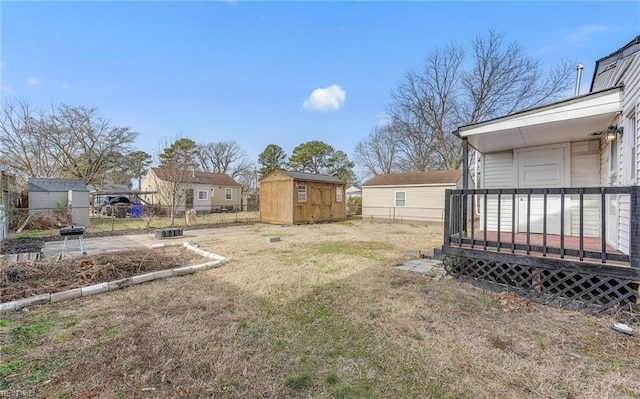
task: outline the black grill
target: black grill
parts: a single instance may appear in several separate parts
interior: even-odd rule
[[[81,226],[71,226],[69,227],[65,227],[60,229],[60,235],[62,236],[83,235],[85,228]]]

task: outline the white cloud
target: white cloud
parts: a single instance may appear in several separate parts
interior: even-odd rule
[[[598,33],[603,32],[612,31],[613,29],[607,27],[602,25],[588,25],[578,28],[577,30],[566,35],[563,41],[569,43],[580,43],[588,41],[592,36]]]
[[[36,77],[28,77],[27,80],[27,82],[29,85],[36,86],[40,85],[41,83],[40,79]]]
[[[580,27],[573,31],[569,32],[553,43],[540,49],[541,53],[560,50],[578,45],[585,45],[589,44],[592,38],[599,33],[613,31],[616,29],[601,25],[586,25]]]
[[[13,95],[14,93],[13,88],[10,86],[4,85],[0,85],[0,92],[9,95]]]
[[[61,85],[64,90],[68,90],[72,87],[66,82],[62,82],[62,85]]]
[[[345,101],[346,97],[346,92],[338,85],[333,85],[328,87],[315,89],[307,99],[303,102],[303,108],[314,111],[324,112],[339,109]]]

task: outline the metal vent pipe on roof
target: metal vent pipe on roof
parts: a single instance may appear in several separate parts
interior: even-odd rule
[[[574,96],[578,96],[579,95],[581,80],[582,71],[584,67],[584,65],[582,64],[578,64],[576,67],[577,72],[576,83],[575,89]]]

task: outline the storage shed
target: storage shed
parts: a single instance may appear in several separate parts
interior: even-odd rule
[[[362,185],[362,212],[363,218],[385,219],[392,221],[419,221],[443,223],[444,211],[445,189],[451,189],[462,188],[462,170],[448,170],[441,171],[381,174],[376,176]]]
[[[346,215],[346,201],[345,190],[346,182],[329,175],[294,172],[283,170],[274,170],[265,176],[260,183],[260,220],[266,222],[288,224],[297,224],[344,220]]]
[[[29,214],[40,213],[50,213],[60,209],[68,209],[71,214],[71,222],[75,225],[87,226],[89,223],[89,213],[90,209],[89,196],[89,191],[86,184],[82,180],[72,179],[38,178],[29,178],[28,182],[29,202]]]

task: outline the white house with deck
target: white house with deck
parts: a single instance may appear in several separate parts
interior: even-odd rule
[[[443,252],[467,259],[481,259],[504,265],[537,265],[541,267],[577,267],[581,270],[591,270],[591,262],[597,262],[600,279],[604,270],[629,282],[640,280],[640,199],[638,193],[638,119],[640,115],[640,35],[621,48],[597,61],[589,92],[560,101],[482,122],[460,127],[456,133],[462,140],[466,151],[472,148],[482,153],[480,189],[451,192],[447,200],[449,205]],[[479,224],[472,223],[465,204],[471,202],[480,209]],[[609,268],[625,265],[627,272]],[[616,301],[602,294],[608,302]],[[528,284],[537,284],[533,279]],[[634,294],[637,301],[637,286]]]

